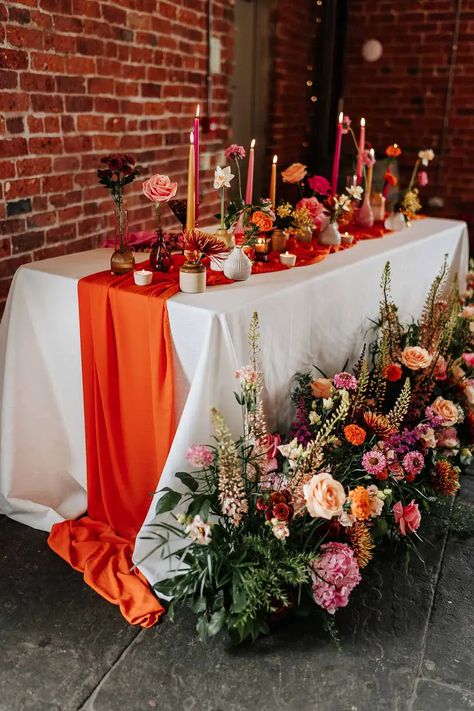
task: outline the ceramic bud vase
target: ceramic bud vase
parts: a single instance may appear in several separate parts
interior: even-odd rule
[[[205,292],[206,288],[206,270],[205,266],[199,263],[186,262],[180,267],[179,274],[179,284],[181,292],[192,294]]]
[[[171,253],[165,241],[163,232],[161,226],[161,205],[158,201],[156,205],[157,215],[157,240],[152,246],[150,256],[150,267],[152,271],[168,272],[172,263]]]
[[[271,240],[271,251],[274,252],[280,253],[285,251],[288,239],[288,235],[285,231],[278,229],[274,229],[272,233]]]
[[[122,275],[134,270],[135,266],[135,261],[133,253],[128,244],[128,235],[127,212],[123,207],[122,201],[115,204],[115,250],[112,255],[111,260],[111,270],[114,275]]]
[[[381,192],[377,192],[371,194],[370,202],[373,214],[374,221],[383,221],[385,218],[385,208],[386,200]]]
[[[407,228],[406,219],[402,211],[394,211],[385,219],[384,226],[385,228],[391,231],[397,232]]]
[[[244,281],[248,279],[251,273],[252,265],[251,261],[240,247],[235,247],[225,262],[223,271],[225,276],[229,279],[235,281]]]
[[[235,246],[235,237],[233,233],[220,227],[219,230],[213,236],[225,243],[228,249],[225,251],[211,257],[210,262],[210,267],[212,271],[223,271],[224,265],[232,250]]]
[[[321,245],[328,246],[335,246],[341,244],[341,236],[339,232],[337,223],[331,221],[319,234],[318,240]]]
[[[356,214],[356,222],[358,226],[368,228],[373,226],[374,221],[374,217],[371,206],[370,199],[366,192],[362,204],[358,210]]]

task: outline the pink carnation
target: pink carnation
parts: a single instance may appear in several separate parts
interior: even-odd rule
[[[322,555],[310,562],[310,569],[314,601],[329,613],[334,614],[336,609],[347,606],[351,592],[361,579],[358,565],[351,548],[345,543],[334,542],[321,545]]]
[[[186,457],[189,463],[194,467],[199,468],[203,468],[207,467],[212,463],[213,459],[213,454],[211,450],[207,447],[202,445],[194,445],[189,448],[187,452]]]
[[[341,389],[352,390],[356,390],[358,385],[357,380],[354,376],[344,371],[337,374],[333,377],[333,384],[336,388]]]
[[[246,156],[246,152],[244,147],[236,144],[232,144],[226,148],[225,153],[225,157],[229,160],[243,160]]]
[[[329,193],[331,188],[329,181],[323,176],[316,175],[307,179],[310,188],[316,193],[320,195],[325,195]]]
[[[428,183],[428,175],[426,171],[422,171],[418,172],[417,177],[418,185],[421,187],[425,187]]]
[[[312,197],[308,198],[303,198],[297,203],[296,208],[306,208],[310,214],[314,227],[319,228],[321,227],[321,220],[323,216],[323,205],[318,201],[316,197]]]
[[[421,516],[418,505],[413,499],[407,506],[403,506],[402,502],[398,502],[393,506],[393,510],[395,521],[398,525],[400,530],[400,534],[404,537],[408,533],[415,532],[419,527],[421,520]]]

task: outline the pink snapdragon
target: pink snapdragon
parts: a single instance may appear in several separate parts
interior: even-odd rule
[[[358,564],[351,548],[347,544],[336,542],[321,545],[322,555],[310,562],[310,570],[312,582],[313,597],[316,603],[329,613],[334,614],[337,609],[347,606],[351,592],[361,580]]]

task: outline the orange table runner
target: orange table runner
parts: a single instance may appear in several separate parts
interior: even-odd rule
[[[53,526],[48,542],[52,549],[83,574],[85,582],[112,603],[117,604],[125,618],[131,623],[149,627],[159,619],[164,610],[151,591],[145,578],[133,565],[132,557],[135,539],[143,523],[170,449],[175,429],[172,343],[166,301],[178,291],[179,267],[184,257],[175,256],[169,274],[155,273],[150,287],[135,287],[132,274],[114,278],[108,271],[82,278],[78,286],[86,445],[88,515],[74,521],[66,521]],[[290,240],[287,248],[297,254],[297,266],[304,266],[324,260],[331,252],[352,247],[360,240],[381,237],[387,232],[382,226],[368,230],[350,230],[355,236],[354,244],[328,248],[315,243],[305,244]],[[288,269],[279,263],[279,255],[271,254],[268,263],[255,263],[252,273],[259,274]],[[208,286],[229,283],[222,273],[207,271]]]

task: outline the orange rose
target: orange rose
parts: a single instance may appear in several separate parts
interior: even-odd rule
[[[459,417],[459,413],[457,407],[452,401],[444,399],[442,396],[438,396],[431,406],[432,410],[443,419],[443,426],[448,427],[455,425],[458,421]]]
[[[431,364],[433,357],[426,349],[418,346],[408,346],[403,351],[401,355],[401,361],[409,369],[414,371],[427,368]]]
[[[342,514],[342,508],[346,498],[343,486],[337,481],[327,472],[322,472],[312,476],[308,483],[303,486],[303,491],[307,510],[311,517],[329,519]]]
[[[387,156],[392,158],[397,157],[402,153],[400,152],[402,152],[400,148],[397,144],[393,144],[393,145],[388,146],[385,151]]]
[[[273,221],[271,217],[267,214],[261,211],[256,211],[251,218],[251,222],[257,226],[260,232],[265,232],[270,231],[273,227]]]
[[[289,183],[297,183],[302,181],[307,173],[307,167],[300,163],[294,163],[285,170],[281,172],[281,176],[283,181]]]
[[[371,509],[371,499],[367,490],[363,486],[359,486],[349,492],[349,498],[351,502],[351,513],[359,520],[364,520],[370,517]]]
[[[332,394],[333,388],[331,380],[326,378],[318,378],[311,383],[311,388],[313,397],[318,398],[330,398]]]

